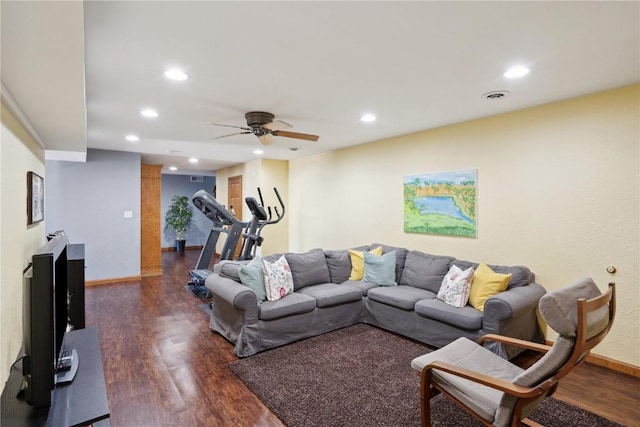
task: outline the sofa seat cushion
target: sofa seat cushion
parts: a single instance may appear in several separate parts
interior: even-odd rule
[[[374,283],[362,281],[355,281],[347,280],[342,283],[342,285],[353,287],[361,290],[363,296],[366,296],[369,290],[373,288],[380,286]]]
[[[314,310],[316,306],[316,301],[313,297],[296,292],[289,294],[278,300],[274,301],[265,301],[258,306],[259,314],[259,319],[264,320],[271,320],[292,315],[309,312]]]
[[[427,299],[418,301],[415,305],[415,310],[419,315],[468,330],[477,330],[481,329],[482,325],[483,314],[479,311],[469,305],[460,308],[452,306],[438,299]]]
[[[377,287],[369,290],[367,295],[371,300],[386,304],[395,307],[410,311],[414,310],[414,307],[417,302],[424,299],[430,299],[435,298],[436,294],[432,292],[411,286],[400,285],[393,287]]]
[[[318,308],[333,306],[362,299],[362,292],[358,289],[350,286],[338,285],[330,283],[325,283],[306,287],[297,292],[308,296],[313,297],[316,302]]]

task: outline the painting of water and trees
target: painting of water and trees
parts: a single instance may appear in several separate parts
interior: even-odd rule
[[[476,237],[476,216],[477,170],[469,170],[404,176],[404,232],[469,237]]]

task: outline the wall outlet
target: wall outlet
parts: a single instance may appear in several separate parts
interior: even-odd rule
[[[133,212],[131,211],[124,211],[124,218],[133,218]]]

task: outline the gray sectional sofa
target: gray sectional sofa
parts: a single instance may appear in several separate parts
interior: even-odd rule
[[[474,340],[487,333],[501,334],[536,342],[543,342],[536,315],[537,303],[545,293],[544,288],[534,282],[534,276],[526,266],[488,266],[495,272],[512,274],[507,290],[488,298],[482,312],[469,305],[461,308],[452,307],[435,297],[452,263],[463,269],[477,264],[445,256],[433,255],[385,245],[373,244],[354,249],[367,250],[381,246],[383,255],[395,250],[396,266],[395,270],[397,286],[380,286],[364,281],[350,281],[351,262],[348,250],[329,250],[315,249],[301,254],[285,253],[293,278],[294,292],[276,301],[265,301],[259,304],[255,293],[240,282],[239,269],[246,261],[224,261],[215,266],[214,273],[207,278],[205,284],[213,296],[213,303],[210,328],[235,344],[234,351],[240,357],[250,356],[258,352],[362,322],[382,328],[439,348],[463,336]],[[496,343],[489,343],[488,348],[502,357],[513,358],[520,350]],[[282,255],[265,256],[266,260],[273,261]]]

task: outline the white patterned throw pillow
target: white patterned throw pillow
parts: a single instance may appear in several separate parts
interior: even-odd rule
[[[263,259],[262,261],[264,269],[264,284],[266,289],[267,299],[270,301],[276,301],[293,292],[294,290],[292,273],[284,255],[282,255],[279,259],[272,263],[269,262]]]
[[[471,267],[463,271],[455,265],[452,265],[450,269],[443,279],[442,283],[436,298],[450,305],[460,308],[465,306],[468,302],[470,289],[473,279],[474,268]]]

